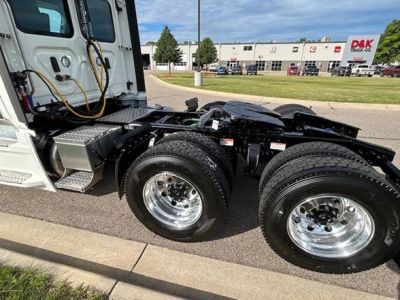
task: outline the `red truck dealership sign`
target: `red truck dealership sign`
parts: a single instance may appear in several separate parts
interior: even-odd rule
[[[345,45],[342,49],[343,56],[340,64],[344,66],[349,64],[360,63],[371,65],[373,63],[374,57],[377,49],[379,38],[380,40],[380,35],[353,35],[349,36]],[[336,53],[336,47],[335,50]]]
[[[370,52],[373,46],[374,39],[368,39],[366,40],[363,39],[359,40],[352,40],[351,47],[351,51],[354,52],[364,52],[362,51]]]

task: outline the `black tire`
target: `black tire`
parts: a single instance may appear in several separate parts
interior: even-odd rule
[[[369,164],[359,155],[347,148],[336,144],[324,142],[309,142],[295,145],[278,154],[270,160],[264,169],[260,179],[259,190],[260,195],[271,178],[277,171],[288,164],[294,164],[296,161],[305,157],[322,157],[326,156],[343,158],[355,161],[365,165]]]
[[[282,105],[274,109],[274,111],[279,113],[283,116],[291,116],[296,112],[300,112],[316,115],[316,113],[310,108],[302,105],[296,104],[284,104],[286,105]]]
[[[210,238],[223,224],[225,220],[227,211],[227,199],[225,193],[227,183],[222,170],[211,159],[207,154],[200,149],[189,143],[181,142],[171,142],[158,145],[148,150],[140,156],[135,161],[128,170],[125,179],[125,191],[128,203],[132,211],[139,220],[149,229],[159,235],[172,240],[185,242],[200,241]],[[190,182],[196,189],[202,198],[203,209],[200,217],[194,224],[187,228],[183,229],[176,229],[161,222],[154,217],[145,206],[143,195],[143,190],[147,181],[154,176],[163,172],[172,172]]]
[[[267,242],[276,253],[286,260],[300,267],[315,271],[326,273],[352,273],[370,269],[380,265],[396,255],[400,245],[400,209],[399,205],[400,195],[387,181],[372,168],[347,159],[330,157],[307,157],[290,166],[286,166],[278,171],[268,183],[263,192],[260,200],[260,222],[263,234]],[[327,257],[317,256],[303,250],[294,243],[288,232],[287,225],[288,220],[294,208],[298,206],[305,199],[322,194],[328,194],[342,196],[351,199],[368,212],[373,220],[375,229],[371,235],[370,241],[361,248],[358,252],[347,257]]]
[[[220,166],[227,178],[229,186],[229,192],[232,188],[234,174],[232,165],[228,159],[224,149],[210,138],[204,135],[198,133],[192,132],[179,132],[167,136],[158,141],[157,144],[161,144],[166,143],[173,141],[184,141],[193,144],[209,155],[215,163],[216,163]]]
[[[227,103],[224,101],[213,101],[215,102],[211,102],[204,105],[200,110],[203,111],[208,111],[214,108],[221,108]]]

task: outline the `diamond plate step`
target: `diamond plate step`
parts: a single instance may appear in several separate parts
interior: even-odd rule
[[[65,143],[72,144],[85,145],[91,142],[92,140],[97,139],[102,136],[111,131],[118,129],[120,127],[114,126],[83,126],[70,131],[68,131],[53,138],[58,143]]]
[[[135,121],[141,118],[148,116],[155,111],[155,109],[149,108],[135,108],[131,107],[114,113],[103,117],[98,119],[97,118],[97,122],[103,122],[115,124],[127,124]]]
[[[0,147],[7,147],[13,144],[16,144],[17,142],[16,140],[8,139],[0,139]]]
[[[55,185],[57,188],[75,191],[79,192],[83,192],[87,190],[87,189],[90,185],[93,179],[95,173],[89,172],[80,171],[76,171],[71,174],[70,175],[63,178],[56,182]]]
[[[93,172],[81,171],[74,170],[70,170],[70,172],[54,184],[57,188],[74,191],[83,193],[100,181],[103,177],[103,165]]]
[[[22,184],[27,180],[31,178],[33,176],[30,174],[12,171],[0,170],[0,182],[4,182],[18,184]]]

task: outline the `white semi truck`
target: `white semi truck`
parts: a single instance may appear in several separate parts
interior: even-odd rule
[[[244,174],[259,179],[259,221],[264,237],[273,250],[287,260],[302,267],[321,272],[334,273],[358,272],[380,265],[398,254],[400,247],[400,170],[392,163],[395,154],[392,150],[357,139],[359,128],[317,116],[310,108],[298,105],[284,105],[273,110],[249,103],[235,101],[211,103],[199,109],[197,99],[186,100],[187,110],[178,112],[162,106],[147,107],[138,27],[134,0],[0,0],[0,184],[24,188],[38,188],[54,192],[60,189],[84,193],[102,181],[106,166],[114,167],[115,185],[121,199],[125,197],[135,216],[152,231],[167,238],[179,241],[199,241],[210,238],[217,230],[222,230],[229,206],[237,157],[242,157],[246,163]]]

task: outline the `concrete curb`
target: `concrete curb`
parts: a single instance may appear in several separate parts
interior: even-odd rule
[[[172,84],[164,81],[155,76],[150,74],[149,77],[165,87],[188,92],[199,93],[206,95],[220,96],[226,98],[241,99],[241,100],[258,102],[265,103],[270,103],[285,104],[294,103],[301,104],[306,106],[325,107],[337,108],[346,109],[346,108],[350,109],[389,110],[400,111],[400,105],[392,104],[379,104],[357,103],[335,102],[314,101],[285,98],[266,97],[232,93],[223,92],[206,90],[195,88],[185,87]]]
[[[343,298],[364,300],[373,299],[389,299],[384,297],[363,292],[255,268],[179,252],[159,247],[113,237],[5,213],[0,213],[0,263],[42,269],[70,282],[75,285],[85,284],[93,286],[109,294],[112,299],[174,299],[178,298],[199,299],[316,299],[332,299]]]

